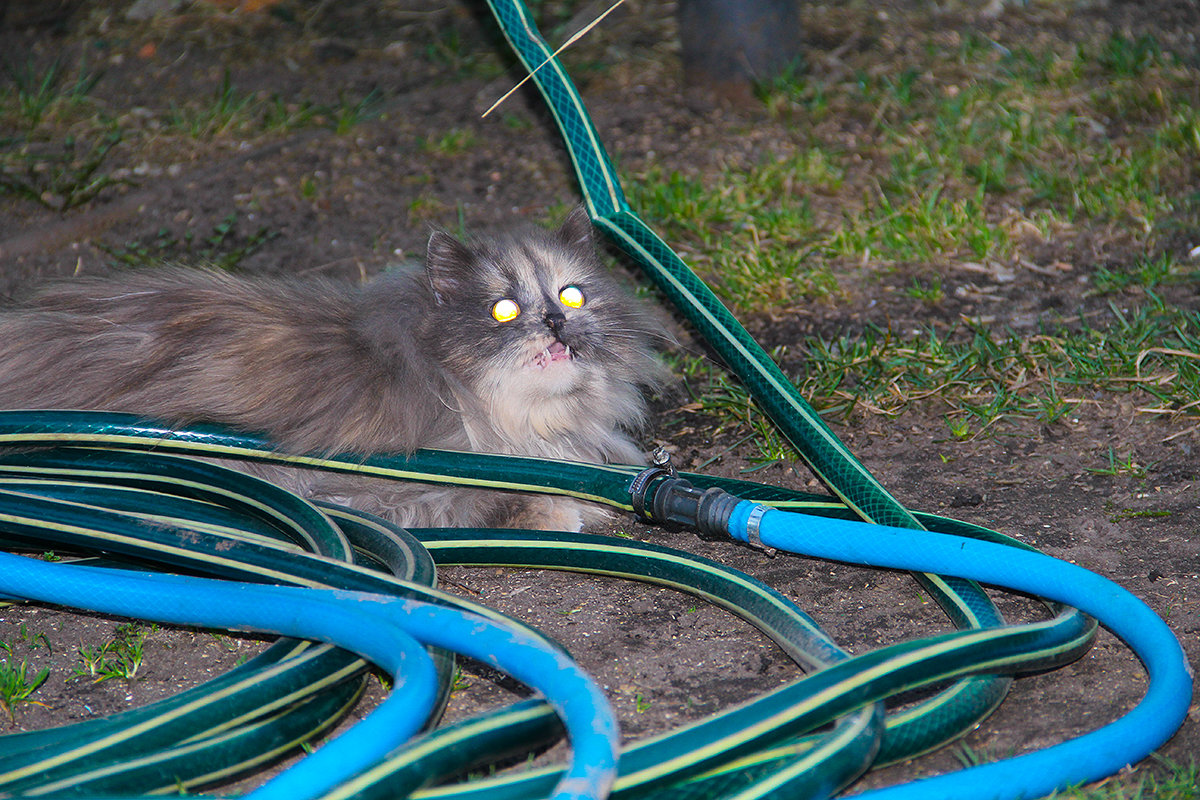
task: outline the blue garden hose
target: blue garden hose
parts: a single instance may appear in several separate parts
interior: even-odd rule
[[[741,541],[788,552],[871,567],[937,572],[1058,601],[1091,615],[1134,650],[1149,674],[1149,687],[1141,702],[1120,719],[1083,736],[1036,752],[969,769],[860,795],[871,800],[960,800],[964,798],[1035,798],[1067,786],[1098,780],[1139,761],[1169,739],[1184,721],[1191,703],[1193,677],[1187,658],[1176,636],[1146,604],[1114,582],[1085,569],[1035,551],[1021,550],[976,539],[778,511],[744,500],[735,506],[728,521],[728,534]]]
[[[391,695],[362,722],[249,795],[252,800],[301,800],[318,797],[387,756],[423,726],[438,702],[437,681],[433,664],[422,645],[456,651],[490,665],[543,692],[559,714],[573,742],[572,766],[555,789],[553,800],[590,800],[605,797],[616,773],[617,724],[603,692],[566,654],[542,641],[478,616],[424,602],[367,593],[242,583],[153,573],[138,573],[41,561],[0,552],[0,592],[9,596],[92,609],[103,613],[177,624],[269,633],[328,642],[355,652],[389,672],[396,681]]]

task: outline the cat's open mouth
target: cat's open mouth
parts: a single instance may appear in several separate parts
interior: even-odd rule
[[[535,356],[532,360],[532,366],[541,369],[545,369],[554,362],[570,360],[572,356],[571,348],[559,341],[555,341]]]

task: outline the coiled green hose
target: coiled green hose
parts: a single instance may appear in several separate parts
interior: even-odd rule
[[[279,580],[416,597],[469,606],[428,589],[323,557],[319,561],[275,542],[289,530],[291,540],[338,542],[336,533],[302,535],[282,507],[287,499],[243,474],[181,458],[181,454],[244,458],[369,475],[441,482],[469,474],[475,486],[528,489],[536,471],[546,490],[630,508],[629,490],[640,468],[559,463],[481,454],[419,452],[409,457],[370,456],[327,459],[274,453],[263,439],[201,427],[179,432],[125,415],[70,412],[0,412],[0,442],[28,447],[73,443],[72,449],[22,451],[0,459],[0,473],[23,482],[10,510],[0,510],[5,535],[43,550],[47,543],[207,571],[242,580]],[[869,702],[906,689],[995,667],[996,652],[1021,647],[1006,662],[1004,669],[1040,669],[1074,659],[1088,645],[1093,629],[1091,622],[1069,611],[1039,625],[960,634],[901,645],[850,660],[789,600],[742,574],[684,553],[606,538],[470,530],[417,532],[438,563],[498,563],[596,572],[662,583],[722,604],[754,623],[802,663],[824,670],[805,680],[669,736],[630,747],[622,756],[614,793],[629,797],[668,792],[710,797],[716,786],[765,785],[749,778],[813,764],[789,781],[788,792],[813,781],[827,788],[851,781],[873,760],[881,735],[884,758],[902,758],[937,744],[948,732],[933,721],[945,717],[947,696],[936,697],[880,726],[874,708],[846,718],[832,733],[790,741]],[[12,756],[21,766],[0,776],[0,788],[40,793],[43,787],[142,788],[151,773],[166,785],[198,783],[214,774],[201,748],[192,748],[198,764],[189,766],[177,751],[134,759],[126,775],[121,766],[137,743],[154,749],[153,735],[131,743],[115,732],[121,757],[97,767],[97,746],[75,736],[49,759]],[[395,796],[396,783],[411,788],[494,753],[463,753],[460,728],[419,740],[329,797]],[[543,797],[559,777],[556,768],[423,792],[428,795]],[[545,733],[548,721],[521,707],[470,723],[474,735],[508,748],[532,727]],[[690,476],[702,485],[740,490],[763,501],[835,516],[840,510],[827,499],[733,481]],[[46,491],[60,496],[67,480],[83,495],[48,515],[33,493],[40,490],[29,473],[57,475]],[[219,529],[210,506],[215,497],[225,496],[226,515],[244,507],[257,519],[248,535],[239,524]],[[954,653],[943,665],[914,676],[910,667],[922,652]],[[413,550],[405,534],[376,521],[370,528],[402,550]],[[96,513],[97,500],[115,494],[136,511]],[[946,521],[946,527],[1000,540],[1004,537]],[[246,762],[268,757],[247,750],[237,753]],[[191,535],[196,519],[207,525],[203,537]],[[331,516],[344,526],[352,512],[340,511]],[[923,517],[935,529],[944,523],[937,517]],[[174,517],[145,512],[170,508]],[[146,458],[145,470],[131,471]]]

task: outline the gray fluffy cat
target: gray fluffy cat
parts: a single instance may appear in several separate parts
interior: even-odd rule
[[[641,463],[644,456],[629,436],[646,422],[643,389],[659,382],[663,373],[651,347],[661,328],[614,284],[595,257],[590,221],[577,209],[556,232],[536,230],[464,243],[441,231],[431,235],[424,269],[392,270],[363,285],[234,276],[215,272],[166,268],[63,282],[37,293],[26,305],[0,313],[0,408],[82,408],[133,412],[181,425],[203,420],[270,435],[285,450],[308,452],[405,452],[424,447],[529,455],[597,462]],[[497,526],[576,530],[599,509],[570,499],[360,479],[311,472],[257,468],[257,472],[311,497],[335,500],[411,526]]]

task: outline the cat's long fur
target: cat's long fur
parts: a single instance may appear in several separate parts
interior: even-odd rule
[[[553,457],[596,462],[639,463],[644,457],[629,435],[645,423],[644,389],[663,375],[651,348],[658,326],[612,283],[595,257],[590,222],[577,210],[556,232],[538,230],[464,243],[441,231],[431,237],[424,269],[392,270],[361,286],[319,281],[238,277],[216,272],[165,268],[124,273],[111,278],[70,280],[42,290],[23,306],[0,314],[0,408],[84,408],[133,412],[181,425],[203,420],[270,435],[283,449],[305,452],[404,452],[429,447]],[[578,529],[589,507],[569,500],[348,478],[307,471],[258,470],[310,496],[337,500],[408,525],[494,525]],[[498,322],[490,310],[500,298],[512,298],[523,311],[514,321]],[[564,286],[578,286],[586,301],[580,309],[567,306],[558,296]]]

